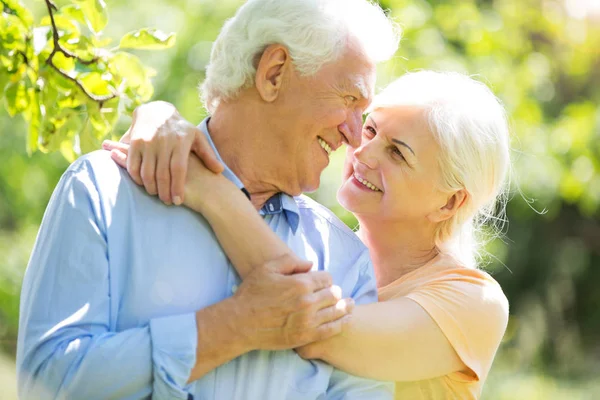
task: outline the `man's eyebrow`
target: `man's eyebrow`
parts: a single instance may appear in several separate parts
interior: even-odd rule
[[[391,140],[395,143],[406,147],[414,155],[415,155],[414,151],[412,149],[409,145],[402,141],[397,139],[392,138]]]
[[[364,79],[360,78],[356,79],[349,81],[348,80],[344,86],[346,86],[347,90],[354,91],[354,90],[358,91],[362,98],[367,99],[371,98],[372,97],[365,83]]]

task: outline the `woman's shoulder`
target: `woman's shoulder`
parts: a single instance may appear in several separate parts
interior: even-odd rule
[[[380,290],[380,299],[387,300],[402,297],[408,297],[418,302],[423,306],[430,303],[458,314],[465,313],[465,318],[479,321],[479,318],[492,319],[498,322],[498,329],[503,331],[508,320],[509,308],[508,300],[498,282],[487,272],[479,269],[467,267],[448,254],[440,254],[430,263],[408,274]]]

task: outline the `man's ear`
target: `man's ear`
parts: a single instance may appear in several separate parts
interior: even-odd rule
[[[278,96],[282,86],[283,79],[291,64],[291,58],[288,50],[285,46],[278,44],[272,44],[267,47],[262,54],[258,62],[255,78],[255,86],[262,99],[267,102],[273,102]]]
[[[468,192],[464,189],[460,189],[452,194],[447,200],[445,204],[441,207],[428,215],[428,219],[432,222],[437,223],[447,220],[456,214],[460,208],[464,206],[468,197]]]

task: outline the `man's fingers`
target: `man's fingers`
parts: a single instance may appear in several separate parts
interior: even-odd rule
[[[311,296],[314,298],[314,303],[317,309],[321,309],[336,305],[342,298],[342,291],[340,287],[336,285],[331,286],[317,291]]]
[[[171,161],[171,153],[170,149],[163,146],[160,148],[156,168],[156,183],[159,197],[163,203],[169,205],[172,203],[171,194],[171,173],[170,169]]]
[[[151,195],[157,195],[156,178],[156,156],[153,152],[152,154],[149,149],[146,149],[146,152],[143,157],[141,165],[141,176],[143,184],[147,192]]]
[[[335,321],[349,314],[353,311],[354,307],[354,301],[351,299],[342,299],[333,305],[319,310],[316,314],[316,320],[317,324],[322,325],[330,322]]]
[[[324,340],[341,333],[349,326],[352,320],[351,314],[347,314],[341,318],[332,321],[327,323],[323,324],[317,328],[315,340]]]
[[[190,155],[190,151],[189,147],[180,148],[180,146],[176,146],[173,150],[170,162],[171,182],[171,193],[174,204],[179,205],[183,203],[184,199],[186,177],[188,166],[188,162]]]
[[[118,149],[114,149],[110,151],[111,155],[111,158],[120,166],[126,169],[127,167],[127,155],[120,150]]]
[[[300,272],[308,272],[312,267],[312,262],[304,260],[302,260],[296,256],[286,253],[281,256],[265,264],[265,267],[273,271],[283,275],[289,275]]]
[[[302,278],[308,280],[309,285],[312,292],[317,292],[323,289],[329,288],[333,285],[333,281],[331,276],[328,272],[322,271],[313,271],[302,276]]]
[[[208,169],[215,173],[219,173],[223,172],[224,168],[223,164],[218,160],[213,150],[205,136],[199,129],[195,128],[195,136],[193,144],[191,149],[200,159]]]

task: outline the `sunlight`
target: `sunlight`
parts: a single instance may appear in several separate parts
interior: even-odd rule
[[[565,4],[566,10],[569,16],[576,19],[583,19],[589,17],[600,17],[600,0],[565,0]]]

